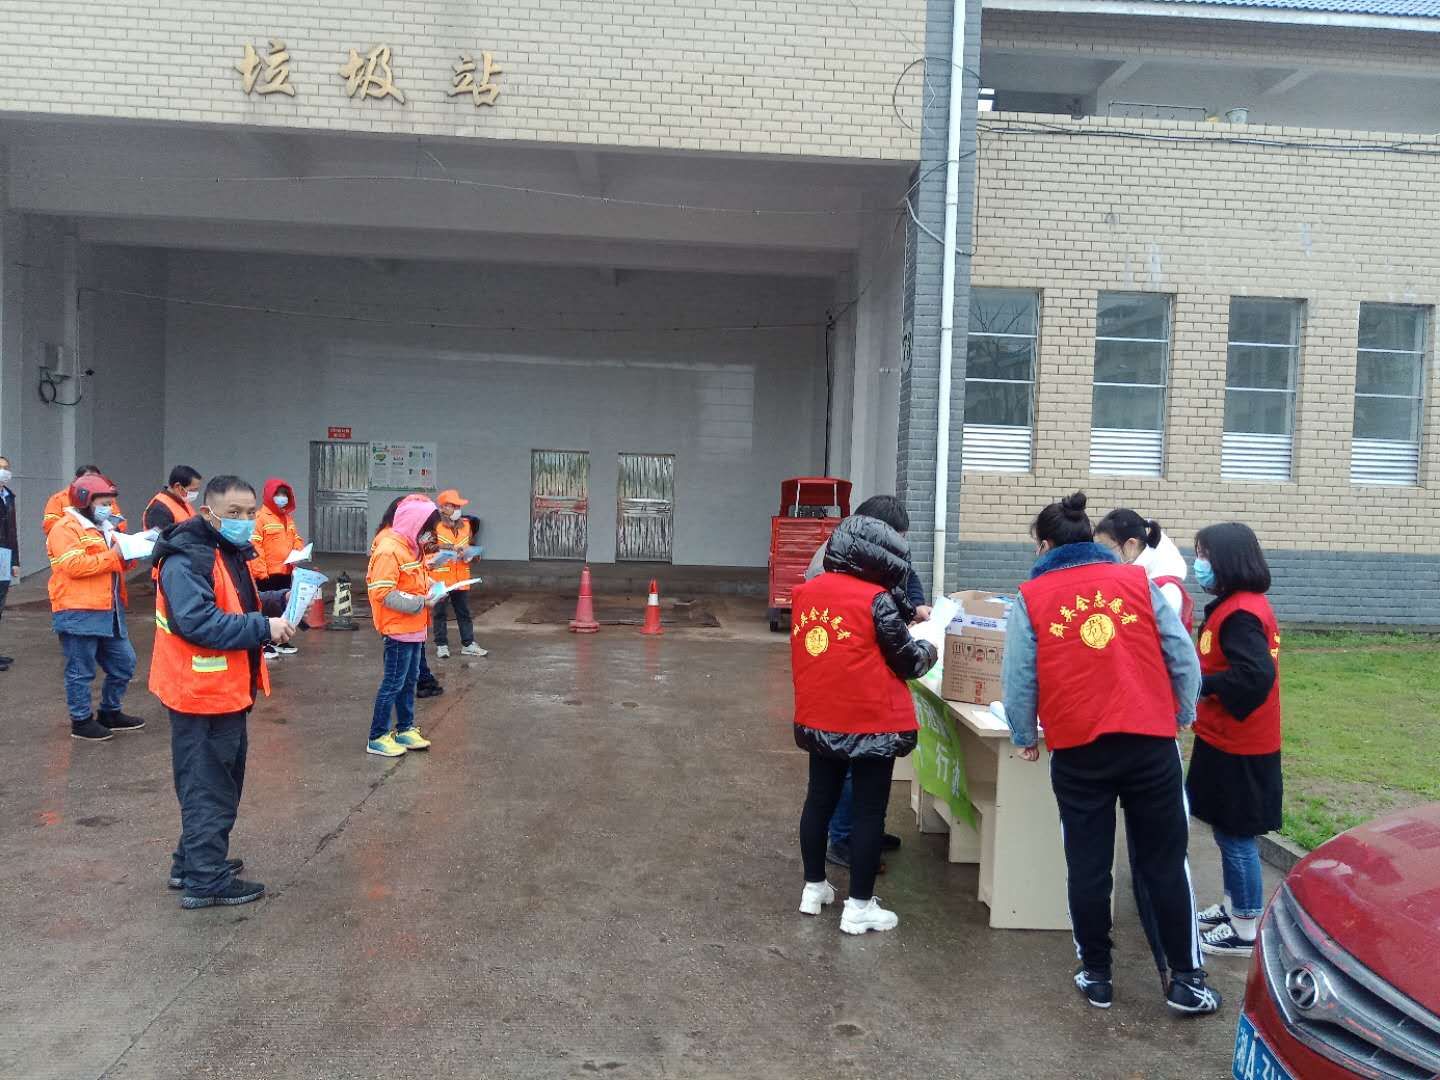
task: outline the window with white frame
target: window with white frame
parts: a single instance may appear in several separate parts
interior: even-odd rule
[[[1098,301],[1093,392],[1090,470],[1093,474],[1136,476],[1161,476],[1164,470],[1164,436],[1171,327],[1171,297],[1161,294],[1101,292]]]
[[[1430,316],[1428,307],[1362,302],[1359,317],[1351,480],[1355,484],[1414,485],[1418,483],[1422,413]]]
[[[970,471],[1001,472],[1028,472],[1031,466],[1039,295],[1035,291],[972,287],[967,352],[963,469]]]
[[[1286,482],[1292,478],[1294,424],[1298,377],[1299,348],[1303,303],[1296,300],[1236,297],[1230,302],[1229,335],[1221,477],[1229,481]]]

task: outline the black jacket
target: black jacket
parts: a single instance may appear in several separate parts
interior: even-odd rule
[[[15,492],[11,488],[8,499],[0,501],[0,548],[10,548],[12,563],[18,563],[19,559],[16,502]]]
[[[258,554],[251,544],[236,548],[201,518],[195,517],[165,530],[157,542],[153,556],[165,597],[171,631],[183,639],[201,647],[222,651],[246,650],[250,658],[252,694],[258,679],[261,647],[270,642],[268,617],[283,615],[286,597],[285,592],[257,592],[246,563]],[[216,603],[212,576],[215,551],[219,551],[236,586],[244,615],[221,612]]]
[[[826,572],[843,573],[886,588],[874,598],[871,612],[878,647],[892,673],[906,681],[925,675],[939,658],[934,646],[913,637],[907,628],[915,613],[903,591],[910,572],[908,544],[897,532],[876,518],[852,516],[837,526],[827,546],[824,562]],[[797,725],[795,735],[797,746],[829,757],[862,758],[905,756],[916,746],[916,732],[853,735],[822,731]]]

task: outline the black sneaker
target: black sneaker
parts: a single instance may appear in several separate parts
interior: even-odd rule
[[[1109,1009],[1113,1003],[1113,984],[1111,978],[1088,970],[1082,967],[1075,972],[1074,981],[1075,985],[1094,1008]]]
[[[0,664],[6,665],[10,665],[14,663],[14,658],[6,655],[0,655]]]
[[[1223,903],[1217,903],[1200,911],[1196,917],[1202,931],[1208,931],[1222,924],[1227,924],[1231,922],[1231,916],[1226,907]]]
[[[297,654],[299,650],[296,646],[287,643],[279,645],[273,647],[281,655],[288,656]]]
[[[1223,1003],[1222,995],[1206,984],[1206,974],[1202,968],[1190,973],[1173,975],[1166,998],[1168,1006],[1174,1011],[1187,1015],[1209,1015],[1219,1011]]]
[[[851,868],[851,851],[848,843],[840,843],[832,842],[827,846],[826,863],[847,869]]]
[[[168,880],[167,885],[169,889],[176,890],[181,890],[184,886],[183,875],[176,875],[172,873]],[[227,859],[226,864],[227,867],[234,875],[244,868],[244,863],[243,859]]]
[[[902,845],[902,841],[900,837],[896,835],[882,832],[881,851],[891,851],[899,849]]]
[[[180,904],[183,909],[197,909],[212,906],[236,906],[250,903],[258,900],[265,894],[265,885],[255,882],[247,881],[236,878],[219,894],[207,896],[195,896],[187,892],[181,897]]]
[[[100,710],[97,714],[98,722],[109,730],[121,732],[130,731],[137,731],[145,727],[147,723],[144,719],[126,714],[121,710]]]
[[[72,721],[71,737],[79,740],[95,742],[106,741],[113,738],[113,733],[109,728],[97,721],[93,714],[85,720],[80,722]]]
[[[1203,952],[1210,955],[1223,956],[1248,957],[1252,956],[1255,941],[1242,938],[1231,921],[1216,925],[1213,929],[1201,933],[1201,947]]]
[[[441,696],[445,692],[443,686],[434,680],[417,684],[416,695],[417,698],[428,698]]]

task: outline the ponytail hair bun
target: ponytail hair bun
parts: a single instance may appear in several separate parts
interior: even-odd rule
[[[1121,546],[1132,540],[1139,542],[1150,548],[1157,548],[1162,536],[1161,527],[1157,521],[1144,518],[1131,508],[1117,508],[1105,516],[1095,527],[1095,533],[1113,539],[1116,546]]]
[[[1152,519],[1146,521],[1147,531],[1145,538],[1147,547],[1152,548],[1158,547],[1161,541],[1163,534],[1160,524],[1156,521]]]
[[[1087,495],[1083,492],[1077,492],[1061,499],[1060,506],[1067,519],[1074,521],[1086,518]]]
[[[1040,542],[1049,542],[1054,548],[1070,544],[1091,542],[1094,537],[1093,527],[1086,512],[1087,498],[1083,492],[1077,492],[1047,506],[1035,518],[1031,531],[1035,539]]]

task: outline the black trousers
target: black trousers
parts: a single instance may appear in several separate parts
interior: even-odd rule
[[[1068,873],[1069,908],[1077,950],[1086,969],[1105,976],[1112,970],[1111,909],[1117,799],[1124,811],[1127,831],[1134,851],[1133,872],[1138,875],[1152,907],[1159,938],[1172,971],[1185,974],[1201,966],[1197,917],[1187,858],[1189,823],[1184,797],[1182,761],[1177,743],[1168,738],[1112,733],[1086,746],[1054,751],[1051,761],[1051,778],[1060,811]]]
[[[276,573],[260,579],[256,583],[258,591],[284,591],[290,589],[293,581],[293,574],[280,574]]]
[[[453,606],[462,647],[474,643],[473,622],[468,602],[468,592],[464,590],[457,590],[435,605],[432,611],[432,619],[434,627],[434,641],[436,645],[448,645],[447,606]]]
[[[181,811],[181,837],[172,859],[172,876],[182,878],[190,895],[205,896],[219,894],[228,886],[233,875],[226,867],[230,834],[235,822],[243,788],[248,744],[246,725],[248,712],[213,715],[195,715],[170,710],[172,765],[175,788]]]
[[[806,882],[820,882],[826,879],[825,862],[830,820],[839,801],[847,774],[852,778],[853,800],[851,844],[850,897],[867,901],[871,896],[880,861],[882,836],[889,801],[894,759],[855,758],[851,759],[826,757],[811,751],[809,766],[809,784],[801,820],[800,835]]]

